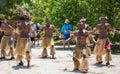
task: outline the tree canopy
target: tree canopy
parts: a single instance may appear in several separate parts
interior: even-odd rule
[[[41,23],[39,24],[44,24],[45,18],[47,17],[51,19],[51,23],[55,25],[59,30],[60,28],[64,22],[65,19],[69,19],[71,24],[73,24],[74,28],[76,28],[75,27],[80,19],[80,18],[85,17],[87,19],[87,23],[89,23],[92,27],[97,26],[95,25],[99,23],[99,17],[103,15],[107,16],[108,18],[108,20],[107,21],[114,27],[118,29],[120,29],[120,0],[0,0],[0,17],[6,17],[10,18],[14,16],[16,13],[15,8],[13,6],[15,3],[19,5],[24,9],[28,11],[33,16],[32,21],[37,22]]]

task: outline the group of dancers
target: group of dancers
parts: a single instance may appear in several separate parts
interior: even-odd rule
[[[106,65],[106,66],[110,65],[110,61],[112,60],[110,46],[110,40],[109,42],[107,31],[109,30],[113,32],[118,33],[118,31],[111,28],[110,24],[105,22],[107,18],[105,16],[101,16],[99,20],[100,20],[100,23],[93,29],[87,24],[85,23],[86,19],[82,17],[78,23],[76,31],[66,30],[64,31],[70,33],[70,37],[66,38],[67,39],[62,40],[62,44],[64,45],[69,42],[73,39],[76,41],[76,45],[74,49],[73,60],[74,66],[74,70],[79,70],[83,72],[87,72],[89,69],[89,57],[91,53],[90,47],[88,45],[87,41],[92,41],[95,45],[93,52],[96,56],[96,63],[98,64],[102,64],[103,60],[102,59],[102,55],[105,55]],[[4,32],[4,34],[1,40],[0,47],[1,48],[0,51],[1,58],[4,59],[9,55],[10,59],[17,59],[15,60],[19,61],[18,66],[24,66],[23,59],[25,55],[27,62],[27,67],[30,67],[31,53],[31,40],[29,34],[30,33],[34,34],[33,35],[34,38],[35,36],[35,35],[34,31],[31,26],[29,21],[31,19],[26,16],[20,16],[20,18],[18,19],[10,19],[12,20],[4,19],[0,20],[0,33]],[[48,57],[47,48],[48,47],[50,46],[50,54],[52,59],[53,59],[57,58],[55,56],[56,50],[54,46],[54,44],[53,33],[55,32],[60,36],[64,38],[65,38],[65,35],[60,33],[54,26],[50,24],[50,19],[47,18],[46,20],[46,24],[42,26],[38,33],[39,34],[43,31],[44,33],[43,38],[41,42],[41,45],[43,48],[42,54],[41,54],[43,58],[47,58]],[[93,34],[98,33],[99,35],[97,41],[94,39],[95,35]],[[8,45],[10,47],[9,52],[7,55],[6,50]]]
[[[44,32],[43,39],[42,37],[41,45],[43,48],[42,52],[41,54],[43,58],[47,58],[48,56],[47,47],[51,46],[50,47],[50,54],[52,59],[55,59],[56,50],[54,46],[54,42],[53,33],[56,32],[63,40],[61,41],[64,46],[64,50],[66,42],[68,44],[68,48],[70,48],[70,42],[71,40],[75,40],[75,46],[73,50],[74,52],[73,56],[74,70],[79,70],[82,72],[88,72],[89,68],[89,57],[91,54],[91,50],[88,43],[90,41],[94,43],[95,45],[93,52],[96,56],[96,64],[102,64],[103,60],[101,55],[105,55],[106,65],[107,66],[111,65],[110,64],[111,59],[112,61],[110,46],[110,42],[108,36],[108,30],[110,30],[112,34],[119,33],[120,33],[120,32],[114,29],[112,29],[110,24],[106,22],[107,18],[108,17],[102,16],[99,18],[100,22],[101,23],[97,24],[95,28],[93,30],[90,25],[86,24],[86,20],[85,18],[81,18],[78,23],[77,25],[77,29],[74,31],[72,31],[72,27],[69,23],[69,20],[65,20],[65,24],[63,25],[61,30],[62,34],[56,29],[54,25],[52,25],[49,18],[46,18],[46,22],[45,25],[42,26],[40,30],[37,31],[37,36],[36,35],[34,31],[30,22],[30,21],[32,17],[29,13],[24,10],[17,5],[15,3],[14,7],[15,6],[17,13],[16,17],[14,17],[11,19],[0,19],[0,36],[1,40],[0,45],[0,57],[1,59],[5,59],[9,57],[10,60],[15,59],[19,62],[18,65],[19,66],[23,66],[24,64],[23,60],[24,58],[25,57],[27,61],[27,65],[28,69],[30,66],[31,56],[31,48],[33,45],[31,41],[30,34],[32,34],[32,38],[35,38],[36,41],[36,37],[39,36],[41,32]],[[95,34],[97,34],[99,35],[97,40],[93,39],[95,38]],[[10,51],[7,53],[8,49]]]
[[[108,37],[107,31],[110,30],[115,33],[119,32],[117,30],[113,30],[110,25],[109,23],[106,23],[106,19],[108,19],[104,16],[102,16],[99,18],[100,22],[92,31],[92,29],[89,25],[85,23],[86,19],[84,18],[80,19],[79,23],[78,24],[78,29],[74,30],[76,31],[71,32],[70,30],[66,32],[69,32],[71,36],[69,36],[71,37],[61,42],[64,44],[67,43],[73,39],[77,40],[76,41],[76,45],[74,49],[73,61],[74,63],[74,70],[81,70],[83,72],[87,72],[89,68],[89,57],[91,53],[90,46],[89,48],[88,42],[91,41],[95,44],[95,46],[93,52],[96,56],[96,64],[102,64],[103,60],[102,59],[102,55],[106,54],[104,55],[106,55],[105,60],[106,58],[106,66],[110,65],[110,61],[112,60],[110,49],[110,43]],[[98,33],[99,34],[97,42],[94,38],[96,33]]]

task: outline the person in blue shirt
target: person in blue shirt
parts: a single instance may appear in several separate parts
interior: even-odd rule
[[[69,38],[70,37],[70,33],[72,30],[72,26],[73,25],[69,24],[69,20],[67,18],[62,26],[61,31],[64,37],[63,40],[65,40]],[[68,41],[67,45],[68,43],[68,50],[70,47],[70,43]],[[65,43],[64,45],[64,50],[65,48]]]

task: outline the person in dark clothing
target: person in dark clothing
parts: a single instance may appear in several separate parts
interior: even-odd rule
[[[36,26],[37,32],[37,38],[38,44],[39,46],[40,34],[39,35],[40,28],[40,24],[38,22]]]
[[[0,42],[1,44],[1,40],[4,34],[4,33],[1,29],[2,21],[0,19]]]

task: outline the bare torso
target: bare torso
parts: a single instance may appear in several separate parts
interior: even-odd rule
[[[5,26],[2,26],[2,30],[3,30],[5,36],[11,36],[13,33],[13,29],[7,25],[3,25]]]
[[[88,33],[81,31],[77,31],[76,33],[75,31],[75,35],[77,38],[77,45],[82,46],[86,46],[86,42],[88,35]]]
[[[20,37],[24,38],[28,38],[30,36],[28,34],[30,30],[30,26],[31,28],[30,24],[25,24],[25,22],[21,22],[23,23],[20,23],[19,27]]]
[[[50,27],[49,27],[44,26],[43,29],[44,33],[45,31],[44,37],[52,37],[52,35],[55,29],[54,28],[51,24]]]
[[[103,25],[99,24],[97,27],[97,28],[99,32],[99,38],[102,39],[106,39],[107,37],[107,30],[108,30],[110,26],[106,23],[107,24]]]

